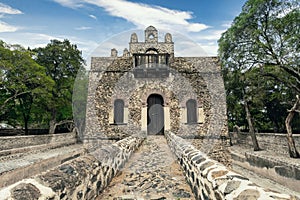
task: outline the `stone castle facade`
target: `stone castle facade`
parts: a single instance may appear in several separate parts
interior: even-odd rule
[[[174,42],[170,33],[165,34],[164,41],[158,41],[158,32],[155,27],[149,26],[145,31],[145,41],[140,41],[136,33],[132,33],[129,44],[129,49],[124,49],[123,55],[119,57],[116,49],[111,49],[111,57],[92,57],[91,62],[91,69],[89,75],[89,85],[86,121],[86,128],[84,138],[100,138],[119,139],[142,131],[148,134],[162,134],[166,131],[171,131],[178,135],[188,137],[211,136],[227,136],[226,100],[224,86],[220,66],[216,57],[174,57]]]

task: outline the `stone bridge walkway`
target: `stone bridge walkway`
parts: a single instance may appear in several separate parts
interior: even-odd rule
[[[185,178],[181,169],[169,147],[164,136],[148,136],[147,138],[137,152],[135,152],[124,167],[97,199],[100,200],[142,200],[144,199],[161,200],[165,199],[178,200],[176,199],[185,200],[195,199],[189,186],[186,182]]]

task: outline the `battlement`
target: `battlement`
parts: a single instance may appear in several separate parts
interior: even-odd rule
[[[158,39],[158,32],[156,28],[152,26],[149,26],[145,31],[145,40],[144,42],[140,42],[139,43],[137,34],[136,33],[132,33],[129,45],[129,51],[131,55],[140,54],[166,54],[170,56],[174,57],[174,44],[172,40],[172,36],[169,32],[165,34],[165,39],[163,42],[159,42]]]

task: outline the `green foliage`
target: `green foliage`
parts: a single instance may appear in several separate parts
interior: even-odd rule
[[[49,128],[49,121],[56,120],[72,119],[72,99],[73,85],[78,71],[83,64],[83,60],[81,56],[81,52],[77,49],[76,45],[71,44],[68,40],[61,41],[53,40],[45,47],[32,50],[27,50],[19,45],[9,45],[0,40],[0,105],[1,107],[0,120],[16,126],[22,126],[27,130],[28,126],[39,128]]]
[[[67,40],[62,41],[56,40],[52,40],[46,47],[34,49],[34,52],[36,52],[36,62],[45,67],[47,75],[51,77],[54,82],[54,86],[51,92],[52,96],[49,100],[47,106],[48,110],[51,114],[51,121],[55,123],[55,122],[60,121],[66,119],[72,119],[72,97],[73,85],[78,71],[84,62],[80,52],[77,48],[77,46],[72,44]]]
[[[2,111],[1,114],[1,120],[8,121],[13,125],[20,125],[25,127],[26,132],[32,115],[32,109],[34,106],[37,113],[39,108],[38,99],[47,99],[52,95],[48,92],[52,89],[54,83],[48,75],[47,77],[45,68],[36,63],[32,58],[32,53],[18,45],[8,45],[1,41],[0,50],[0,64],[1,68],[0,77],[0,83],[1,95],[0,99]]]
[[[230,28],[223,34],[219,41],[219,55],[221,60],[225,84],[227,91],[228,115],[230,128],[235,124],[246,127],[245,112],[243,109],[243,95],[249,103],[256,127],[260,130],[271,129],[275,131],[283,131],[284,127],[284,120],[287,115],[287,109],[292,106],[292,101],[296,93],[300,93],[300,73],[299,69],[300,49],[300,3],[296,0],[248,0],[243,7],[242,12],[234,20]]]

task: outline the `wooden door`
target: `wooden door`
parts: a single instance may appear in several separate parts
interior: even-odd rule
[[[162,96],[161,96],[157,94],[153,94],[149,96],[147,102],[147,130],[148,134],[163,134],[164,132],[164,111],[163,104],[164,104]]]

